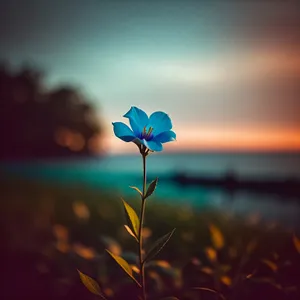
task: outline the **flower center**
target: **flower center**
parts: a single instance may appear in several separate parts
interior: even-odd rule
[[[143,139],[150,140],[152,137],[153,127],[150,126],[147,130],[146,125],[143,129],[143,131],[141,135],[142,140]]]

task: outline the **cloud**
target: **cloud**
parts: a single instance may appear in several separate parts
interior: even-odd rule
[[[288,51],[284,49],[262,49],[258,48],[247,52],[242,53],[236,52],[231,55],[199,58],[195,57],[184,59],[180,58],[171,60],[163,59],[159,59],[152,61],[143,60],[137,63],[136,68],[132,67],[136,72],[140,71],[138,75],[154,82],[175,84],[181,86],[210,86],[227,85],[238,86],[241,84],[269,79],[289,77],[290,78],[300,77],[300,48],[295,51]]]

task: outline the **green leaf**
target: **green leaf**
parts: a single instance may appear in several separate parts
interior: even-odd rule
[[[144,199],[145,199],[151,196],[155,190],[158,180],[158,178],[157,178],[150,183],[145,196]]]
[[[133,232],[138,239],[139,232],[139,229],[140,223],[139,219],[136,213],[132,207],[124,200],[122,199],[125,210],[131,224],[130,228]]]
[[[173,234],[175,230],[175,227],[172,231],[163,236],[157,240],[149,250],[145,257],[144,261],[148,261],[152,259],[154,257],[160,252],[170,239]]]
[[[131,229],[128,225],[124,225],[125,228],[130,235],[134,237],[137,242],[139,242],[138,239]]]
[[[142,198],[143,194],[140,190],[140,189],[134,186],[131,186],[129,187],[135,190],[139,193]]]
[[[92,293],[102,297],[104,299],[106,298],[101,294],[101,290],[99,285],[95,280],[88,276],[78,270],[77,270],[79,274],[81,280],[85,287]]]
[[[140,288],[141,286],[134,277],[132,271],[131,267],[129,265],[122,257],[115,255],[108,250],[106,248],[106,250],[109,254],[118,264],[129,276]]]

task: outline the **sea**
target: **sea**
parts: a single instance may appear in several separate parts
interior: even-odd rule
[[[219,177],[225,175],[229,172],[234,173],[238,179],[300,179],[300,153],[155,153],[147,156],[147,173],[149,179],[157,177],[165,178],[176,173],[184,173],[190,175],[199,175],[207,177]],[[116,197],[134,197],[136,192],[129,187],[133,186],[142,187],[142,159],[140,155],[107,155],[101,158],[73,160],[59,160],[27,162],[2,163],[1,167],[8,172],[22,177],[65,185],[80,185],[112,191]],[[241,191],[229,194],[221,189],[192,186],[180,186],[174,182],[162,179],[158,182],[154,201],[163,201],[180,206],[186,206],[199,210],[209,207],[216,208],[234,214],[251,216],[256,215],[271,221],[282,221],[289,224],[299,223],[300,215],[300,201],[296,198],[271,194],[263,194],[246,191]]]

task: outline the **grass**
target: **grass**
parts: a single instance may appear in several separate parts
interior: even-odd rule
[[[87,188],[83,186],[61,186],[38,182],[27,181],[2,175],[0,179],[1,205],[1,266],[3,266],[0,296],[5,299],[94,299],[96,296],[88,292],[80,281],[76,268],[97,280],[108,299],[135,299],[136,287],[110,257],[104,252],[108,248],[114,254],[123,256],[132,266],[134,275],[138,276],[136,262],[137,244],[124,228],[125,220],[121,199],[115,197],[113,191],[104,191]],[[194,211],[188,204],[184,206],[162,203],[154,197],[147,202],[144,236],[147,248],[158,238],[175,228],[177,228],[169,243],[146,268],[149,299],[159,299],[165,296],[175,296],[181,299],[245,299],[300,299],[300,250],[296,248],[298,240],[294,237],[294,230],[288,229],[279,224],[263,222],[257,215],[243,218],[206,208],[201,211]],[[140,202],[137,198],[125,200],[138,211]]]

